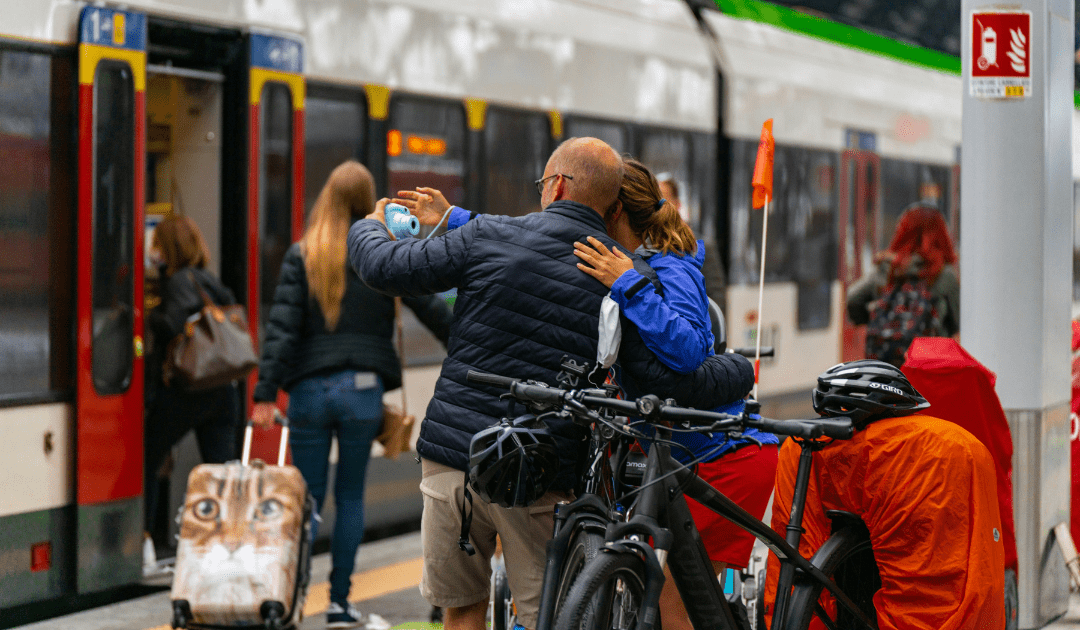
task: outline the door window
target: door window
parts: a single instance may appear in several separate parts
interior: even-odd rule
[[[92,375],[95,388],[99,394],[114,394],[126,391],[131,381],[133,360],[134,240],[134,93],[132,71],[126,63],[103,61],[98,66],[95,77],[93,127],[94,149],[92,280]]]
[[[490,213],[517,216],[540,210],[540,197],[537,193],[534,183],[542,174],[550,153],[549,147],[551,135],[549,118],[545,115],[531,112],[492,108],[488,110],[484,133],[486,162],[485,210]]]
[[[260,226],[259,245],[260,310],[259,314],[260,340],[268,311],[272,303],[283,258],[292,241],[292,123],[293,111],[291,94],[287,85],[268,81],[263,88],[260,110],[259,205]]]
[[[364,146],[365,138],[366,107],[363,92],[334,89],[320,89],[309,86],[309,91],[305,101],[305,157],[304,161],[305,213],[309,215],[317,197],[333,169],[347,160],[360,160]]]

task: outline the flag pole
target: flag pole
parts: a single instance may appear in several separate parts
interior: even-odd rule
[[[763,229],[759,278],[759,295],[757,311],[757,331],[755,336],[756,346],[755,350],[753,399],[758,401],[758,386],[760,371],[760,362],[763,298],[766,254],[767,234],[767,227],[769,212],[769,196],[767,193],[765,197],[763,223]]]

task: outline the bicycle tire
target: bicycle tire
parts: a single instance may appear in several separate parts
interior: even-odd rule
[[[871,598],[881,587],[880,575],[875,561],[868,533],[863,525],[838,532],[828,539],[814,559],[815,563],[825,575],[834,580],[839,588],[851,598],[861,610],[876,621],[877,615]],[[786,630],[807,630],[815,615],[815,607],[824,588],[822,584],[808,580],[793,587],[787,615]],[[842,606],[837,605],[836,626],[838,630],[865,629],[864,625]],[[834,547],[822,557],[820,552],[830,546]]]
[[[558,612],[556,628],[584,630],[626,630],[636,627],[644,593],[646,580],[645,564],[639,557],[631,553],[604,552],[586,564],[572,586],[564,606]]]
[[[594,559],[600,552],[604,544],[604,536],[598,532],[581,529],[572,536],[560,573],[554,604],[555,608],[552,618],[558,619],[559,613],[566,601],[574,582],[586,564]]]
[[[492,579],[493,583],[492,626],[493,630],[513,630],[512,620],[513,612],[511,594],[505,568],[499,567],[493,574]]]

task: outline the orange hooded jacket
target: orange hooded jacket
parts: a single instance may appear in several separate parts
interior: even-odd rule
[[[917,415],[879,420],[858,431],[851,441],[837,441],[814,455],[799,552],[807,558],[827,539],[832,526],[825,510],[844,510],[859,515],[868,527],[883,586],[873,597],[880,630],[1000,630],[1005,626],[1003,557],[994,464],[987,449],[967,431],[949,421]],[[776,480],[771,527],[783,536],[788,520],[801,447],[790,439],[782,446]],[[766,618],[770,625],[780,566],[774,555],[769,559],[766,586]],[[823,603],[832,616],[836,604],[823,595]],[[816,618],[810,628],[825,628]]]

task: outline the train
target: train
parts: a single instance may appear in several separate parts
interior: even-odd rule
[[[754,345],[758,332],[776,354],[761,364],[760,395],[767,408],[806,409],[816,375],[832,364],[861,354],[860,331],[844,318],[844,289],[867,269],[874,251],[885,247],[900,211],[914,200],[935,201],[958,239],[962,82],[957,58],[759,0],[470,0],[132,0],[108,2],[0,0],[0,391],[0,623],[38,604],[128,587],[142,580],[142,486],[143,394],[148,233],[161,217],[178,212],[197,221],[212,252],[211,267],[246,305],[254,336],[259,336],[285,250],[302,232],[306,214],[330,170],[345,159],[358,159],[371,169],[381,195],[420,185],[441,188],[452,203],[483,213],[521,214],[541,209],[533,184],[554,147],[569,136],[596,136],[678,181],[688,222],[705,243],[708,291],[726,312],[729,346]],[[374,459],[369,479],[369,527],[393,529],[418,518],[417,462]],[[769,217],[763,308],[756,306],[763,213],[750,207],[750,182],[759,129],[771,117],[776,141],[775,189]],[[446,353],[408,312],[404,350],[409,410],[421,415]],[[186,472],[198,461],[189,441],[176,448],[170,510],[180,505]]]

